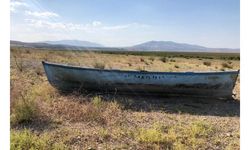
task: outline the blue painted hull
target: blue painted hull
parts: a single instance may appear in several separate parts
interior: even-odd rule
[[[232,97],[232,93],[239,71],[213,72],[152,72],[132,71],[110,70],[106,70],[89,68],[85,68],[66,65],[56,64],[55,63],[43,62],[43,65],[49,82],[53,86],[62,91],[85,90],[94,90],[112,92],[112,91],[130,93],[148,94],[181,95],[186,95],[208,97]]]

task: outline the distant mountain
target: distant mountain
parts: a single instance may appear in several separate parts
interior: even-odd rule
[[[51,48],[64,49],[68,49],[77,48],[79,47],[68,45],[52,44],[37,42],[31,43],[27,42],[13,41],[11,39],[10,44],[10,46],[22,47],[35,48]]]
[[[212,52],[233,53],[239,53],[241,49],[220,48],[210,48],[202,46],[183,43],[178,43],[170,41],[151,41],[136,45],[129,47],[103,47],[102,45],[90,42],[84,41],[80,41],[76,42],[76,40],[71,40],[53,41],[36,42],[32,43],[23,42],[17,41],[12,41],[11,39],[10,44],[12,46],[19,47],[40,48],[46,48],[60,50],[92,50],[113,51],[155,51],[176,52]],[[84,46],[78,46],[80,45],[86,45]],[[61,43],[63,44],[58,44]]]
[[[87,41],[73,40],[60,40],[58,41],[43,41],[40,43],[44,43],[58,45],[68,45],[73,46],[88,47],[104,47],[104,46],[100,44]]]
[[[122,48],[110,47],[94,47],[88,46],[90,47],[84,46],[76,46],[61,44],[51,44],[39,42],[25,42],[15,41],[11,40],[10,42],[10,46],[13,47],[17,47],[34,48],[48,49],[55,50],[85,50],[89,51],[93,50],[108,51],[115,51],[126,50]]]
[[[147,42],[129,47],[128,49],[132,50],[145,51],[172,51],[189,52],[222,52],[239,52],[239,49],[221,48],[210,48],[198,45],[187,44],[185,43],[178,43],[170,41],[151,41]]]

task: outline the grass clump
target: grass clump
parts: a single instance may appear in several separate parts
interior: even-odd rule
[[[208,136],[213,130],[212,126],[206,123],[201,121],[196,121],[198,122],[194,122],[190,125],[189,130],[190,128],[189,133],[191,136],[192,137],[198,138],[204,136]]]
[[[136,69],[139,71],[146,71],[145,67],[144,66],[140,66]]]
[[[153,127],[145,129],[146,128],[140,128],[136,134],[135,135],[135,139],[140,142],[150,144],[160,144],[158,145],[167,149],[203,149],[206,141],[213,133],[214,129],[211,125],[205,122],[201,121],[191,122],[188,126],[185,126],[185,127],[178,125],[170,127],[166,127],[159,124],[155,124]]]
[[[209,124],[203,121],[196,121],[191,123],[190,123],[188,127],[184,129],[181,130],[183,130],[182,133],[184,136],[182,138],[183,143],[184,143],[189,146],[193,149],[199,149],[203,147],[204,146],[207,139],[214,132],[214,128]],[[186,137],[187,137],[187,139],[183,138]]]
[[[221,64],[223,68],[227,68],[232,69],[233,67],[227,63],[223,63]]]
[[[49,136],[47,135],[38,136],[30,131],[26,129],[22,131],[11,131],[10,140],[10,149],[13,150],[36,150],[34,149],[45,150],[51,149],[58,150],[62,150],[67,149],[66,145],[65,145],[61,143],[52,143]]]
[[[96,107],[101,107],[103,104],[102,100],[100,96],[96,96],[92,98],[92,104]]]
[[[139,130],[139,131],[136,138],[137,138],[137,140],[141,142],[152,143],[160,143],[165,141],[166,139],[166,138],[162,132],[163,131],[161,131],[158,129],[153,128],[147,129],[142,128],[140,129]]]
[[[104,128],[102,128],[99,130],[99,134],[103,139],[107,139],[110,138],[110,135],[108,130]]]
[[[43,83],[33,86],[33,88],[31,90],[32,97],[34,97],[34,98],[49,102],[51,102],[57,95],[58,94],[55,88],[54,88],[50,85],[47,83]]]
[[[170,62],[176,62],[176,60],[175,59],[171,59]]]
[[[207,66],[211,66],[211,62],[207,61],[203,62],[203,64]]]
[[[97,62],[94,64],[94,68],[101,69],[105,69],[105,64],[98,62]]]
[[[181,68],[177,65],[175,65],[175,68]]]
[[[15,67],[21,72],[24,71],[24,57],[23,52],[18,50],[13,50],[12,48],[11,53],[12,57],[14,60]]]
[[[139,128],[137,135],[136,133],[136,138],[139,142],[154,143],[162,143],[167,141],[167,138],[164,132],[164,128],[161,124],[157,123],[155,123],[152,127],[147,129],[143,128]]]
[[[154,61],[156,59],[153,57],[149,57],[149,60]]]
[[[13,101],[13,105],[11,109],[12,110],[11,117],[11,124],[13,125],[18,124],[24,122],[29,122],[36,118],[38,116],[39,112],[38,104],[35,101],[30,95],[25,95],[27,96],[22,96],[14,102]]]
[[[160,60],[164,63],[168,62],[167,61],[167,58],[165,57],[161,57]]]

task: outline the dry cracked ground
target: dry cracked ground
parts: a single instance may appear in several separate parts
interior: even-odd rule
[[[94,93],[61,93],[51,86],[48,82],[41,63],[42,60],[79,65],[84,66],[131,70],[172,71],[199,71],[240,69],[239,60],[199,57],[195,58],[183,57],[169,57],[111,54],[107,54],[87,52],[68,52],[21,48],[11,48],[11,145],[11,149],[103,149],[215,149],[240,149],[240,81],[239,76],[234,91],[235,95],[233,99],[227,100],[181,97],[163,97],[136,95],[125,95]]]

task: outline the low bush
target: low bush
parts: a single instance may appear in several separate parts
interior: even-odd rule
[[[147,129],[144,128],[140,128],[136,136],[136,138],[139,142],[154,143],[162,143],[162,142],[166,141],[166,137],[163,132],[158,129],[153,128]]]
[[[135,139],[142,143],[157,144],[161,147],[164,147],[164,149],[201,149],[205,148],[203,146],[206,141],[206,139],[214,133],[214,128],[208,123],[201,121],[196,121],[189,124],[185,127],[179,125],[168,127],[163,126],[159,124],[154,126],[150,128],[140,128],[137,130],[139,131],[134,134]]]
[[[34,99],[29,95],[22,96],[22,94],[20,98],[15,100],[12,104],[12,108],[11,119],[11,125],[19,124],[19,123],[32,121],[34,119],[38,116],[39,112],[39,108],[38,105]]]
[[[104,103],[103,104],[102,100],[100,96],[95,96],[94,98],[93,96],[91,103],[92,101],[92,104],[96,107],[101,107]]]
[[[175,65],[175,68],[179,68],[179,66],[177,65]]]
[[[52,141],[48,135],[43,135],[39,136],[26,129],[25,130],[19,131],[12,130],[10,136],[10,149],[13,150],[36,150],[34,149],[41,150],[63,150],[68,149],[67,146],[62,143],[56,143]]]
[[[203,62],[203,64],[207,66],[211,66],[211,62],[207,61]]]
[[[149,60],[154,61],[156,59],[153,57],[149,57]]]
[[[140,61],[143,62],[145,61],[144,58],[140,58]]]
[[[223,63],[221,64],[223,68],[227,68],[232,69],[233,67],[227,63]]]
[[[166,63],[168,61],[166,57],[161,57],[160,60],[164,63]]]

